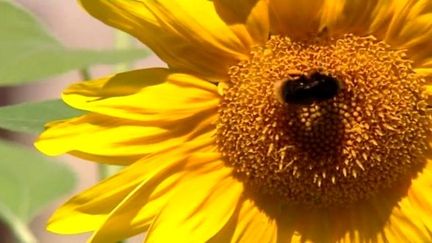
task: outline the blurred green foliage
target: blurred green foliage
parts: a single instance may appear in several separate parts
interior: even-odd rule
[[[44,156],[23,146],[3,141],[0,141],[0,218],[8,224],[20,242],[32,242],[36,241],[31,234],[26,225],[38,212],[54,200],[70,192],[73,188],[75,183],[75,179],[74,175],[69,168],[64,165],[49,160]]]
[[[72,172],[66,166],[48,159],[39,153],[31,150],[18,144],[2,141],[0,141],[0,176],[0,216],[7,214],[4,210],[8,210],[24,222],[29,222],[38,212],[41,209],[53,200],[69,192],[73,189],[75,178]]]
[[[84,50],[68,49],[53,37],[26,11],[21,8],[16,6],[5,0],[0,0],[0,14],[2,21],[0,21],[0,85],[15,85],[39,80],[56,74],[60,74],[72,70],[85,68],[92,64],[112,64],[126,62],[136,60],[144,57],[148,55],[148,51],[144,49],[102,50]]]
[[[74,109],[68,106],[60,100],[51,100],[47,101],[21,104],[3,107],[0,107],[0,128],[6,129],[15,132],[32,133],[36,134],[43,131],[45,124],[52,121],[65,119],[81,115],[83,112]]]
[[[27,11],[10,0],[0,0],[0,14],[2,21],[0,21],[0,86],[15,86],[49,77],[73,70],[86,70],[92,64],[108,64],[127,63],[144,57],[149,54],[148,50],[135,48],[108,50],[95,50],[69,49],[65,47],[43,28],[39,22]],[[9,226],[19,242],[27,242],[32,243],[38,241],[33,236],[27,225],[43,208],[58,198],[71,192],[75,183],[74,174],[68,167],[50,159],[35,151],[25,146],[0,140],[0,219]],[[0,128],[15,132],[20,132],[34,134],[41,132],[47,122],[78,116],[83,112],[68,107],[60,99],[40,102],[13,105],[0,108]]]

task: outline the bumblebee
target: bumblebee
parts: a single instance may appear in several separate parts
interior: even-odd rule
[[[275,93],[279,101],[290,104],[301,105],[309,105],[315,102],[320,102],[331,99],[337,95],[342,88],[342,83],[335,78],[329,75],[322,73],[318,71],[314,71],[307,75],[303,74],[299,72],[295,72],[291,74],[289,79],[276,83],[275,87],[276,89]]]

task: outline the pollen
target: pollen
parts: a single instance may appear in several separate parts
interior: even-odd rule
[[[428,108],[428,98],[425,92],[426,80],[415,73],[403,50],[393,50],[389,45],[372,37],[359,37],[352,35],[345,35],[339,38],[323,37],[306,40],[292,40],[286,37],[272,36],[266,44],[253,50],[249,59],[231,67],[219,107],[219,115],[216,138],[218,148],[227,164],[234,168],[235,175],[254,190],[292,204],[303,204],[321,207],[336,205],[347,205],[373,196],[396,185],[402,179],[414,175],[417,168],[425,163],[431,124]],[[277,84],[296,75],[307,75],[314,72],[320,72],[335,78],[342,84],[340,92],[330,99],[305,105],[292,104],[281,101]]]

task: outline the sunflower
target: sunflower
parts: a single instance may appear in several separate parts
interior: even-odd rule
[[[129,33],[153,50],[170,67],[137,70],[72,85],[63,92],[63,100],[72,107],[87,111],[86,115],[50,124],[34,145],[48,155],[69,154],[96,162],[126,166],[122,171],[74,197],[57,210],[48,223],[48,231],[64,234],[94,232],[89,242],[114,242],[145,232],[147,242],[432,242],[432,163],[430,155],[431,128],[430,103],[432,68],[432,0],[366,0],[362,1],[326,0],[176,0],[81,0],[81,4],[89,13],[105,23]]]

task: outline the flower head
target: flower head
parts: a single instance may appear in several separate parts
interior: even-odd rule
[[[108,24],[132,34],[153,50],[170,67],[138,70],[73,85],[64,91],[63,100],[73,107],[88,111],[84,116],[52,124],[40,137],[35,145],[43,152],[52,155],[67,153],[98,162],[128,166],[121,172],[72,198],[51,217],[48,229],[54,232],[69,234],[93,231],[91,242],[114,242],[147,231],[146,242],[404,242],[432,242],[432,166],[430,154],[431,128],[430,103],[432,68],[432,16],[432,0],[357,1],[330,0],[314,1],[270,0],[186,0],[182,1],[154,0],[81,0],[81,4],[91,14]]]

